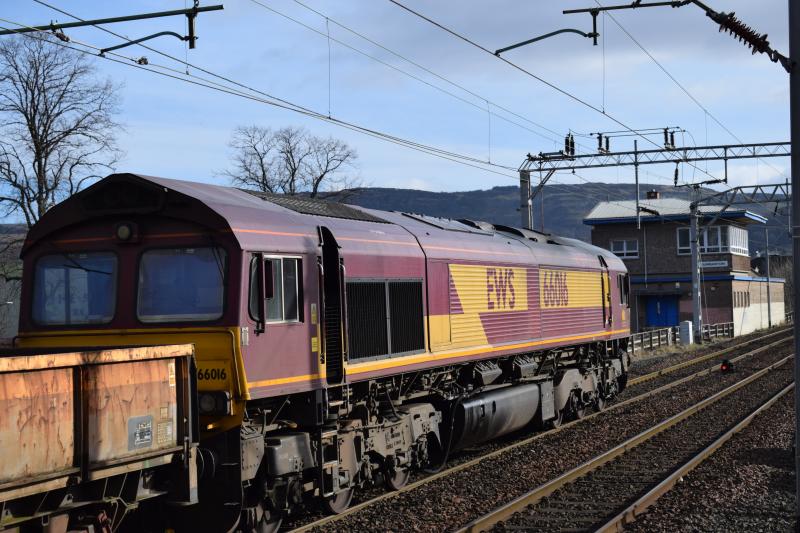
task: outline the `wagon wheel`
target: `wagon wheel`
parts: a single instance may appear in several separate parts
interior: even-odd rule
[[[341,514],[350,506],[354,492],[354,488],[350,488],[334,495],[323,499],[323,508],[331,514]]]
[[[401,467],[394,467],[396,468],[386,469],[384,475],[386,486],[391,490],[397,491],[404,487],[408,482],[410,478],[411,472],[409,468]]]

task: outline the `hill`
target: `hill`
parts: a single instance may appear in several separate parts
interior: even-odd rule
[[[467,218],[507,225],[520,226],[519,201],[519,189],[515,186],[503,186],[485,190],[458,192],[432,192],[408,189],[368,188],[352,191],[346,202],[352,204],[375,209],[411,212],[456,219]],[[634,200],[636,192],[634,184],[585,183],[581,184],[556,184],[546,186],[544,190],[544,227],[546,232],[589,241],[591,228],[581,223],[584,217],[599,201],[614,200]],[[788,217],[774,214],[774,205],[755,204],[746,207],[751,210],[768,218],[770,229],[770,248],[773,253],[787,253],[792,249],[788,231]],[[688,191],[661,184],[641,184],[642,198],[647,190],[656,189],[665,197],[688,198]],[[764,230],[762,225],[751,225],[750,230],[750,244],[751,252],[764,249]],[[541,197],[534,200],[534,226],[541,230]]]

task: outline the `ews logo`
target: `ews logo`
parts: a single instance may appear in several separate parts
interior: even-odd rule
[[[516,302],[516,297],[514,285],[514,270],[510,268],[486,268],[486,288],[487,306],[488,310],[514,310]]]
[[[563,271],[541,270],[541,297],[542,307],[548,308],[561,307],[567,307],[569,304],[569,292],[567,280],[567,272]]]

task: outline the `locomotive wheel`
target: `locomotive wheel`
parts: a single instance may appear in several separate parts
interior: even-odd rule
[[[247,515],[247,520],[245,520],[248,526],[247,533],[276,533],[280,528],[283,518],[281,514],[270,510],[263,502],[255,506],[250,508],[246,511]]]
[[[266,513],[253,531],[253,533],[274,533],[278,531],[282,523],[282,517],[272,514]]]
[[[597,412],[602,411],[605,409],[606,405],[606,401],[602,396],[598,395],[595,404],[595,408]]]
[[[388,470],[384,474],[386,486],[391,490],[397,491],[404,487],[409,482],[411,471],[407,468],[399,467]]]
[[[340,492],[333,496],[327,497],[323,499],[323,506],[325,510],[332,514],[340,514],[348,508],[352,500],[354,489],[352,488]]]
[[[573,420],[578,420],[582,419],[585,415],[586,407],[575,392],[572,392],[565,408],[569,410],[569,418]]]
[[[548,422],[550,428],[553,429],[559,428],[562,424],[564,419],[564,410],[559,410],[554,418],[550,419]]]

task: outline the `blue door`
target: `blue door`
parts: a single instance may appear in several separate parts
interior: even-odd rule
[[[646,299],[646,323],[647,327],[666,327],[677,326],[679,321],[678,306],[678,295],[661,295],[659,296],[648,296]]]

